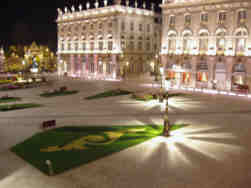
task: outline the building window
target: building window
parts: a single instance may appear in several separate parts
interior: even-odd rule
[[[247,11],[246,10],[242,10],[238,12],[238,21],[239,25],[240,23],[244,23],[246,21],[247,17]]]
[[[124,31],[125,31],[125,22],[122,22],[121,25],[121,30]]]
[[[244,55],[246,47],[246,41],[248,36],[248,32],[246,30],[242,30],[236,33],[236,51],[237,55]]]
[[[62,42],[61,47],[61,51],[64,51],[64,44]]]
[[[217,37],[216,43],[217,49],[218,52],[223,53],[223,52],[225,48],[225,39],[226,33],[223,31],[220,32],[216,34],[218,35],[216,35]]]
[[[71,43],[68,43],[68,51],[71,51]]]
[[[106,63],[106,72],[107,74],[111,74],[111,68],[112,70],[111,66],[111,63]]]
[[[150,24],[147,24],[147,32],[151,32],[151,28]]]
[[[108,43],[108,50],[111,51],[113,50],[113,43],[114,42],[110,41]]]
[[[148,42],[146,44],[146,50],[149,51],[151,50],[151,44],[152,43]]]
[[[175,16],[173,15],[172,14],[169,18],[169,24],[170,26],[174,26],[175,24]]]
[[[90,72],[93,73],[94,73],[94,63],[92,61],[90,64]]]
[[[174,53],[176,50],[176,34],[170,34],[168,37],[168,45],[169,53]]]
[[[200,34],[199,45],[200,52],[201,54],[205,54],[208,50],[208,33],[204,32]]]
[[[202,13],[201,16],[201,22],[203,23],[207,23],[208,21],[208,13]]]
[[[130,24],[130,30],[133,31],[134,31],[134,23],[132,21]]]
[[[103,24],[101,22],[99,25],[99,29],[102,29],[103,28]]]
[[[102,51],[103,49],[103,42],[101,40],[99,43],[99,50]]]
[[[86,49],[86,43],[84,43],[86,42],[82,43],[82,50],[85,51]]]
[[[121,41],[121,48],[123,51],[126,47],[126,45],[125,41]]]
[[[190,51],[192,42],[191,39],[191,34],[189,33],[186,34],[182,37],[184,38],[183,41],[183,50],[185,54],[188,54]]]
[[[109,22],[108,25],[109,28],[112,28],[113,25],[112,22]]]
[[[84,26],[82,28],[84,32],[86,30],[86,26]]]
[[[219,24],[221,24],[225,22],[226,20],[226,15],[227,17],[226,12],[219,12],[218,16],[218,20]]]
[[[94,42],[91,42],[90,45],[90,50],[93,51],[94,51]]]
[[[191,23],[191,15],[185,15],[185,25],[190,25]]]
[[[143,31],[143,25],[141,24],[139,24],[139,31]]]
[[[134,43],[135,42],[131,41],[130,42],[129,48],[132,50],[134,50]]]
[[[78,43],[75,43],[75,51],[78,51]]]
[[[138,42],[138,50],[141,51],[142,49],[142,42],[140,42],[142,41]]]
[[[95,29],[94,28],[94,24],[91,24],[90,27],[91,30]]]

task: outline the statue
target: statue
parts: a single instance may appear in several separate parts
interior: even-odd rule
[[[138,4],[137,0],[135,2],[135,8],[139,7],[138,6]]]
[[[107,6],[108,5],[108,1],[106,0],[104,0],[104,6]]]
[[[89,9],[90,7],[90,3],[88,1],[86,4],[86,9]]]
[[[82,5],[80,3],[79,8],[79,10],[82,11]]]
[[[71,8],[72,12],[75,12],[75,9],[73,5]]]
[[[143,3],[143,8],[146,9],[146,2]]]
[[[99,4],[98,0],[96,0],[95,4],[95,8],[98,8]]]
[[[129,6],[129,0],[126,0],[126,6],[130,7]]]

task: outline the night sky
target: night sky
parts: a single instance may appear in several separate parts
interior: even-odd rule
[[[24,1],[11,0],[1,2],[0,13],[1,20],[0,39],[0,46],[4,46],[6,49],[9,45],[16,44],[21,44],[25,45],[29,44],[33,41],[39,44],[43,45],[47,45],[54,51],[56,51],[57,37],[57,26],[55,21],[57,16],[57,7],[62,9],[66,6],[70,7],[74,4],[77,8],[80,3],[85,7],[86,0],[51,0],[31,1],[23,0]],[[161,0],[150,0],[157,4],[161,2]],[[149,9],[150,5],[148,0],[147,1],[147,8]],[[92,7],[95,0],[90,0]],[[143,0],[138,0],[140,6]],[[113,0],[108,0],[110,5]],[[130,0],[131,5],[135,0]],[[103,0],[99,0],[100,3],[103,4]],[[123,5],[125,2],[122,0]],[[156,10],[159,11],[159,9]]]

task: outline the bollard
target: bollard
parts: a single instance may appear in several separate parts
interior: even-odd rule
[[[54,175],[54,174],[51,161],[50,160],[46,160],[46,165],[47,165],[49,170],[49,174],[50,176]]]

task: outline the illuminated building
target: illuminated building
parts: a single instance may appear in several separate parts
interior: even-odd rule
[[[76,11],[75,7],[65,8],[64,11],[58,9],[58,16],[57,20],[58,28],[58,74],[92,79],[114,79],[131,74],[138,75],[150,72],[151,67],[150,65],[154,58],[159,52],[161,37],[160,33],[161,29],[160,20],[160,16],[154,12],[154,4],[151,5],[151,10],[146,9],[145,3],[140,7],[136,0],[132,8],[129,4],[129,0],[125,1],[125,5],[122,5],[121,1],[116,0],[114,5],[108,5],[108,1],[104,0],[104,5],[102,8],[97,0],[94,4],[94,9],[92,5],[88,2],[84,9],[81,4]]]
[[[3,48],[0,48],[0,73],[3,72],[4,72],[4,66],[3,68],[4,64],[3,66],[4,62],[4,59],[5,55],[4,57],[4,52]]]
[[[250,33],[251,25],[251,0],[163,0],[161,5],[162,11],[162,30],[161,53],[161,60],[166,69],[166,73],[172,80],[172,85],[180,87],[207,88],[215,88],[219,90],[231,90],[235,84],[251,86],[251,37]]]

